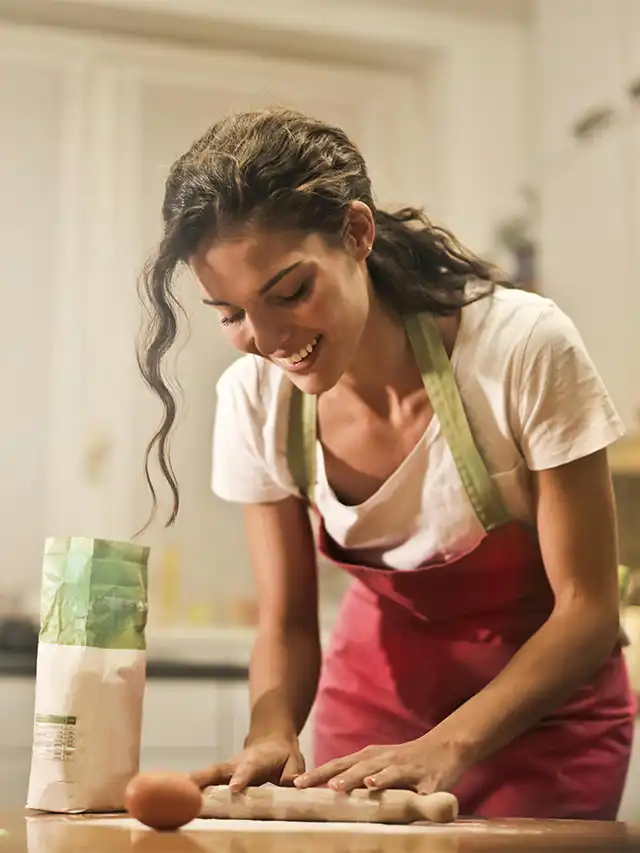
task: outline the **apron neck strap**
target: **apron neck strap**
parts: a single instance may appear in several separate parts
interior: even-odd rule
[[[492,480],[474,441],[454,376],[452,367],[435,320],[430,314],[423,313],[405,318],[405,327],[430,401],[455,462],[460,477],[470,502],[486,532],[508,523],[509,517],[499,492]],[[312,502],[316,476],[317,398],[303,393],[293,385],[290,404],[287,455],[290,471],[302,493]]]
[[[480,521],[487,532],[506,523],[509,519],[500,494],[492,480],[474,440],[455,379],[452,367],[435,320],[431,314],[424,313],[406,317],[405,325],[427,393],[453,458],[466,493]]]

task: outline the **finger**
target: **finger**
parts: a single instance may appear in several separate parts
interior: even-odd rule
[[[189,774],[190,778],[201,788],[211,785],[225,784],[229,783],[235,768],[235,762],[225,762],[212,765],[201,770],[195,771]]]
[[[296,778],[297,778],[304,773],[306,769],[304,756],[300,753],[290,756],[285,766],[280,779],[280,785],[289,787],[293,785]]]
[[[288,759],[280,754],[278,756],[262,754],[258,752],[244,756],[238,764],[236,770],[229,783],[231,789],[235,792],[243,790],[250,785],[258,786],[269,783],[278,785]]]
[[[237,767],[229,782],[229,786],[234,793],[242,791],[250,785],[259,786],[270,782],[276,784],[278,783],[281,773],[281,765],[275,766],[271,763],[266,764],[262,762],[249,760],[240,762]]]
[[[358,762],[346,771],[333,778],[329,783],[329,787],[335,790],[340,791],[348,792],[360,787],[363,787],[365,778],[382,770],[387,766],[388,760],[383,756],[380,757]]]
[[[368,775],[363,781],[367,788],[374,789],[401,788],[413,787],[416,781],[416,775],[408,765],[390,765]]]
[[[295,786],[301,788],[312,787],[325,784],[339,774],[344,772],[357,763],[360,758],[361,753],[354,753],[354,754],[330,761],[318,767],[311,771],[305,772],[295,780]]]
[[[418,781],[415,787],[418,794],[426,795],[446,790],[442,785],[438,785],[434,778],[424,777]]]
[[[258,785],[263,783],[258,781],[260,774],[260,769],[249,763],[240,763],[235,770],[229,781],[229,787],[232,793],[240,792],[244,790],[252,783]]]

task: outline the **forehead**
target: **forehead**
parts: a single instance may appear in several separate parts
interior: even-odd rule
[[[212,286],[216,289],[242,285],[260,287],[271,277],[292,264],[309,256],[308,238],[304,238],[299,235],[258,232],[253,231],[216,240],[212,243],[203,245],[190,260],[190,266],[197,277],[208,291]]]

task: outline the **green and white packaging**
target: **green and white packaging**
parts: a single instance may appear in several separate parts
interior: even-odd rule
[[[98,812],[123,810],[125,785],[138,772],[146,669],[145,635],[148,601],[148,548],[130,543],[79,537],[47,538],[44,551],[41,599],[41,618],[36,675],[34,731],[27,808],[55,812]]]

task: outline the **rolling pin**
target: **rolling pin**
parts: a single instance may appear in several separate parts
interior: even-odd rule
[[[320,822],[361,822],[395,824],[405,824],[421,821],[448,823],[455,821],[458,815],[458,801],[453,794],[442,792],[426,795],[404,790],[373,791],[366,789],[356,789],[349,793],[336,792],[328,788],[298,789],[268,785],[248,788],[241,792],[232,793],[227,785],[205,787],[203,794],[203,806],[200,816],[204,818],[251,820],[307,821]]]

